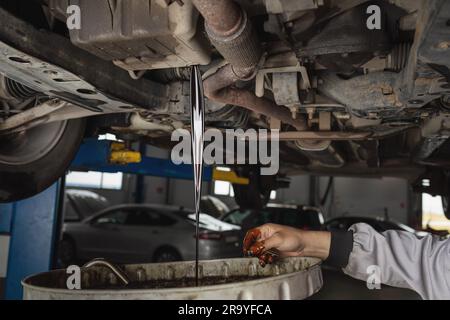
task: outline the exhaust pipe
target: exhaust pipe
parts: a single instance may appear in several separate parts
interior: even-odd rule
[[[230,0],[193,0],[194,5],[205,19],[205,29],[212,43],[229,64],[219,70],[204,81],[204,93],[210,100],[222,103],[236,105],[250,110],[256,113],[263,114],[277,119],[284,123],[289,124],[299,130],[307,130],[307,125],[304,118],[293,119],[291,114],[287,108],[280,107],[273,102],[264,98],[260,98],[248,90],[235,88],[231,86],[239,80],[248,80],[253,79],[262,56],[262,49],[256,33],[244,10],[237,4]]]
[[[252,92],[245,89],[236,88],[232,86],[236,81],[241,80],[236,74],[231,65],[226,65],[220,69],[214,74],[206,79],[204,83],[204,91],[206,96],[210,99],[221,103],[234,105],[242,107],[252,111],[256,113],[266,115],[278,119],[283,123],[288,124],[300,131],[305,131],[307,127],[306,119],[302,117],[292,118],[292,114],[287,108],[276,105],[275,103],[267,99],[258,97]]]
[[[245,12],[239,5],[232,1],[228,0],[193,0],[194,4],[205,20],[205,28],[210,41],[226,60],[232,65],[235,72],[239,77],[244,78],[250,76],[255,70],[262,56],[262,50],[256,33]]]

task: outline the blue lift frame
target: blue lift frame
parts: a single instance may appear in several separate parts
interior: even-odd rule
[[[86,170],[112,173],[119,172],[131,174],[143,175],[178,179],[193,180],[193,169],[192,165],[184,164],[175,165],[171,160],[151,157],[142,156],[142,161],[139,163],[133,163],[122,165],[110,164],[108,160],[111,150],[111,141],[105,140],[86,139],[80,148],[71,166],[73,170]],[[212,181],[213,175],[213,171],[212,167],[205,167],[203,171],[203,181]]]
[[[60,183],[55,183],[45,191],[31,198],[10,204],[0,204],[0,232],[10,236],[7,270],[5,286],[5,299],[12,300],[22,299],[22,290],[21,281],[26,277],[30,275],[50,270],[53,264],[54,251],[56,242],[58,207],[60,191]]]

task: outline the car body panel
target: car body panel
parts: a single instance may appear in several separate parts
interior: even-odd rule
[[[195,221],[189,219],[191,212],[180,212],[180,208],[176,207],[149,205],[122,205],[109,208],[78,223],[65,223],[64,228],[64,236],[69,237],[76,243],[77,257],[82,260],[88,260],[101,257],[117,262],[125,263],[140,262],[149,262],[153,261],[158,250],[162,248],[171,248],[176,250],[184,260],[191,260],[195,258]],[[220,239],[199,239],[199,246],[200,250],[199,254],[201,259],[208,259],[234,257],[240,256],[241,252],[240,237],[240,227],[229,225],[203,213],[201,219],[201,231],[219,235]],[[170,219],[171,223],[167,225],[127,225],[126,221],[117,221],[121,219],[121,214],[128,217],[137,210],[152,212],[156,211],[166,219]]]

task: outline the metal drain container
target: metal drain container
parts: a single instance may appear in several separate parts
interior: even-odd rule
[[[253,258],[239,258],[235,259],[200,261],[199,277],[211,277],[215,276],[228,277],[238,276],[261,277],[253,280],[206,286],[159,289],[117,289],[118,279],[108,268],[99,266],[81,270],[81,290],[68,290],[66,284],[68,276],[65,270],[56,270],[31,276],[22,281],[25,300],[79,300],[83,299],[100,300],[127,300],[148,299],[153,300],[203,299],[207,300],[216,299],[247,300],[258,299],[263,300],[292,299],[297,300],[304,299],[319,291],[323,283],[319,259],[309,258],[288,258],[263,268],[259,266],[257,259]],[[195,276],[195,263],[191,261],[169,263],[124,265],[123,269],[133,283],[154,280],[173,280]],[[114,285],[115,289],[92,289],[96,287],[107,288]]]

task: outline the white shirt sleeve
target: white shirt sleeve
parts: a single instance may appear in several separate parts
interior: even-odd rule
[[[367,269],[371,266],[375,266],[379,273],[381,283],[392,286],[411,289],[417,292],[424,299],[450,299],[450,239],[442,240],[435,236],[431,235],[420,238],[413,234],[408,232],[392,230],[381,233],[376,232],[372,227],[363,223],[359,223],[352,226],[349,230],[353,232],[353,246],[347,265],[342,271],[354,278],[366,281],[371,274]]]

